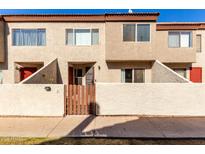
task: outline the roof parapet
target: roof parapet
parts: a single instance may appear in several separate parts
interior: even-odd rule
[[[7,22],[107,22],[112,21],[116,22],[125,21],[156,21],[158,16],[161,14],[157,13],[111,13],[107,13],[105,14],[57,14],[43,14],[39,15],[35,14],[29,14],[9,15],[2,15],[2,18]]]
[[[174,30],[204,30],[205,28],[205,23],[161,23],[157,24],[157,30],[159,31]]]

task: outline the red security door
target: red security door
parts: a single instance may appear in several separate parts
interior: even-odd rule
[[[200,67],[192,67],[190,70],[190,80],[193,82],[199,83],[202,82],[202,68]]]
[[[38,70],[37,69],[36,67],[25,67],[20,69],[21,81],[25,79],[31,75]]]

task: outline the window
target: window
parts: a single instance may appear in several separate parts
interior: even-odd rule
[[[86,67],[86,85],[89,85],[94,84],[94,67]]]
[[[97,29],[67,29],[66,32],[66,44],[69,45],[95,45],[99,44],[99,30]]]
[[[144,74],[145,70],[143,69],[122,69],[121,72],[121,82],[124,83],[141,83],[145,82],[144,79],[145,74],[144,76]]]
[[[137,83],[143,83],[144,81],[144,69],[134,69],[134,82]]]
[[[12,45],[15,46],[42,46],[46,45],[46,30],[44,29],[13,29],[12,32]]]
[[[148,24],[138,24],[137,27],[137,41],[140,42],[145,42],[150,41],[150,25]]]
[[[149,42],[150,40],[150,24],[124,24],[123,27],[123,41],[141,42]]]
[[[180,47],[180,33],[176,32],[169,32],[169,47],[172,48],[176,48]]]
[[[78,45],[90,45],[91,43],[90,30],[88,29],[76,29],[75,32],[75,44]]]
[[[196,35],[196,44],[197,52],[201,52],[201,40],[202,42],[201,38],[202,39],[200,34]]]
[[[186,69],[180,68],[178,69],[174,69],[174,71],[185,78],[186,78]]]
[[[192,45],[192,33],[190,32],[169,32],[168,37],[168,46],[171,48],[188,47],[191,47]]]
[[[190,32],[181,32],[181,36],[180,34],[181,38],[180,36],[181,47],[190,47],[190,42],[191,44],[190,39],[191,41],[190,36]]]
[[[125,83],[132,83],[132,69],[125,69]]]
[[[82,85],[82,81],[83,73],[82,69],[74,69],[75,75],[75,84],[78,85]]]
[[[92,45],[96,45],[99,44],[99,30],[97,29],[92,29],[92,34],[91,32],[92,36],[91,37],[92,41]]]
[[[66,32],[66,36],[67,34],[66,39],[66,44],[69,45],[73,45],[74,43],[73,29],[67,29]]]
[[[124,24],[123,27],[123,41],[135,41],[135,24]]]

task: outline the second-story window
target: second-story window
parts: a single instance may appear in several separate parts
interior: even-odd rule
[[[149,42],[150,40],[150,24],[124,24],[123,27],[123,41],[138,42]]]
[[[45,46],[46,44],[46,30],[44,29],[13,29],[12,32],[12,45],[15,46]]]
[[[67,29],[66,32],[66,44],[69,45],[83,46],[84,45],[94,45],[99,44],[99,29]]]
[[[196,37],[196,44],[197,52],[202,52],[202,38],[201,34],[197,34]]]
[[[191,47],[192,45],[192,33],[190,32],[169,32],[168,41],[168,45],[170,48],[174,48],[187,47]]]

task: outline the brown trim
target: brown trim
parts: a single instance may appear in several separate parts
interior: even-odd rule
[[[157,24],[157,30],[159,31],[174,30],[204,30],[205,28],[205,23],[170,23],[166,24],[167,23],[163,24]]]
[[[159,13],[123,13],[121,14],[89,14],[73,15],[69,14],[65,15],[51,15],[53,14],[45,15],[3,15],[2,18],[7,22],[95,22],[118,21],[156,21],[158,16],[159,16]]]
[[[159,16],[159,13],[155,13],[157,14],[121,14],[119,15],[115,14],[111,14],[105,15],[106,19],[106,21],[156,21],[158,16]]]

